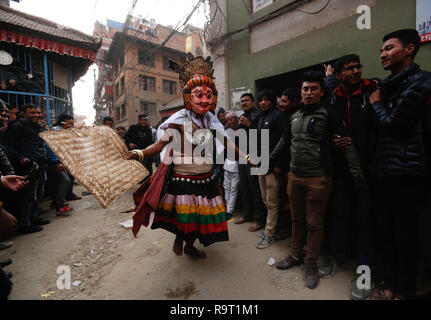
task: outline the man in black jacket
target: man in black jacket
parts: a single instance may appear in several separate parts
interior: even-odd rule
[[[24,118],[10,123],[6,133],[6,141],[10,159],[18,174],[25,174],[29,176],[29,183],[18,195],[19,199],[18,220],[21,233],[32,233],[44,230],[41,226],[49,223],[49,220],[45,220],[38,217],[38,206],[41,200],[43,193],[44,184],[46,180],[45,173],[47,162],[44,143],[38,134],[45,130],[41,122],[42,116],[40,107],[32,104],[26,104],[22,108]]]
[[[384,37],[380,57],[383,68],[392,72],[382,83],[381,89],[371,95],[370,100],[375,111],[378,122],[377,161],[379,177],[379,208],[381,235],[381,253],[383,265],[383,272],[384,288],[373,295],[372,299],[415,299],[418,258],[418,220],[424,199],[426,164],[422,121],[424,116],[427,94],[431,89],[423,86],[431,77],[431,73],[421,70],[419,66],[413,62],[420,46],[420,38],[416,30],[407,29],[396,31]]]
[[[236,224],[240,224],[249,221],[254,221],[255,223],[250,226],[249,231],[253,232],[261,229],[264,227],[266,219],[266,208],[262,200],[259,183],[258,176],[254,175],[251,175],[250,166],[243,164],[239,164],[240,186],[240,192],[243,216],[236,218],[234,222]],[[240,102],[242,109],[244,112],[239,119],[238,124],[238,129],[246,129],[248,142],[247,146],[248,150],[243,151],[247,154],[250,152],[249,129],[257,129],[258,120],[261,113],[254,105],[254,96],[250,93],[246,93],[241,96]]]
[[[148,124],[148,114],[142,114],[138,116],[139,123],[131,126],[127,132],[124,137],[126,144],[130,150],[137,149],[143,150],[154,143],[153,138],[153,134],[151,129]],[[149,172],[149,175],[152,175],[152,164],[153,160],[152,157],[147,157],[149,158],[144,159],[143,165],[146,167]]]
[[[264,157],[269,156],[276,146],[282,136],[286,126],[283,113],[276,108],[277,100],[275,93],[271,90],[265,89],[259,95],[258,100],[262,113],[258,121],[258,134],[257,149],[260,157]],[[276,162],[271,165],[271,162],[267,173],[259,176],[260,191],[262,195],[262,199],[267,208],[267,213],[266,226],[264,232],[260,234],[261,238],[257,244],[257,248],[262,249],[269,247],[275,239],[278,216],[279,205],[278,192],[280,186],[281,166]],[[269,154],[265,156],[262,141],[262,136],[265,130],[269,133],[269,144],[268,148]]]
[[[335,149],[333,160],[334,160],[333,188],[331,198],[332,199],[330,245],[331,256],[324,264],[319,267],[319,277],[328,278],[334,274],[335,266],[344,267],[350,246],[351,235],[354,234],[359,256],[359,265],[367,265],[374,273],[375,260],[374,237],[372,215],[375,180],[375,150],[376,128],[373,110],[368,97],[377,89],[374,82],[362,78],[362,67],[359,56],[351,54],[338,59],[335,64],[335,75],[327,76],[326,85],[328,89],[328,83],[332,83],[331,78],[336,77],[339,83],[331,92],[328,102],[328,107],[333,109],[340,114],[346,126],[348,137],[342,138],[338,136],[333,137]],[[349,147],[353,143],[360,159],[362,168],[366,178],[368,188],[364,190],[357,190],[349,169],[343,157],[342,151]],[[351,295],[352,299],[363,300],[369,297],[371,289],[359,289],[354,280]]]

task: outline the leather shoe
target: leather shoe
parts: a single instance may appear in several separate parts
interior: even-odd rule
[[[73,201],[80,200],[83,198],[78,196],[74,194],[70,197],[66,198],[67,201]]]
[[[303,260],[294,258],[292,255],[288,255],[288,257],[276,263],[276,268],[280,270],[284,270],[297,266],[301,265],[303,262]]]
[[[40,226],[35,225],[31,225],[29,226],[23,226],[19,228],[19,233],[22,234],[29,234],[38,232],[43,231],[43,228]]]
[[[248,229],[248,231],[253,232],[260,230],[264,228],[264,225],[256,224],[252,224]]]
[[[45,225],[50,223],[50,220],[43,219],[39,217],[40,218],[35,219],[37,220],[31,221],[32,226],[33,225],[40,226],[42,225]]]
[[[11,264],[12,262],[13,261],[9,258],[7,259],[0,259],[0,267],[5,267]]]
[[[318,269],[317,264],[307,264],[306,266],[305,264],[306,278],[306,286],[310,289],[315,289],[319,283],[320,279],[319,280]]]

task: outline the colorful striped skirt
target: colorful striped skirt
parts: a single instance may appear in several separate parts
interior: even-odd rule
[[[184,241],[193,243],[197,238],[204,246],[208,246],[215,242],[229,241],[228,232],[226,211],[224,203],[217,187],[217,183],[212,173],[196,176],[185,176],[174,173],[168,186],[166,194],[162,197],[155,215],[151,228],[156,229],[161,228],[171,232],[182,238]]]

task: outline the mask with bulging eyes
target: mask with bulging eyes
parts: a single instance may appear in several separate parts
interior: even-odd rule
[[[212,89],[208,87],[204,86],[199,86],[191,90],[190,99],[190,104],[192,109],[196,114],[203,115],[210,111],[212,107],[214,107],[215,102],[214,101],[214,95]]]

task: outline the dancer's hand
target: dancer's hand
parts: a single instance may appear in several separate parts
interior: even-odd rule
[[[133,151],[129,151],[126,159],[129,160],[136,160],[138,159],[138,155],[137,153]]]

